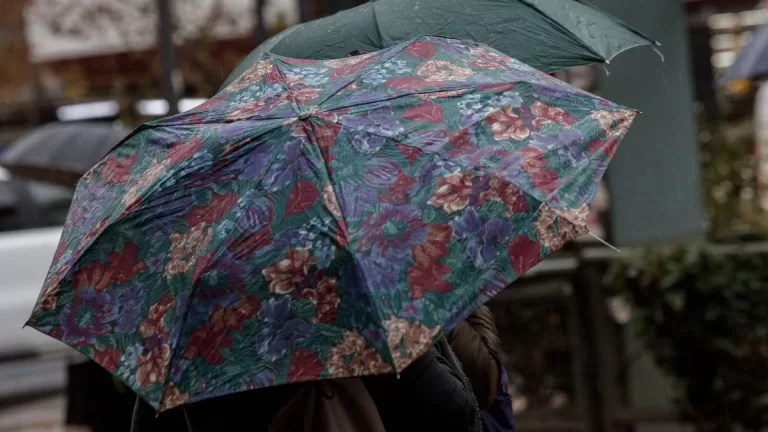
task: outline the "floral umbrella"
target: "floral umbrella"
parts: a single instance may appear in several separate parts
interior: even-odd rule
[[[609,162],[636,113],[572,87],[478,43],[423,36],[378,53],[330,61],[298,60],[273,56],[259,62],[231,86],[197,109],[140,127],[81,179],[54,261],[28,325],[65,342],[109,370],[159,410],[220,395],[292,382],[396,372],[402,370],[442,333],[565,242],[582,233],[588,205]]]

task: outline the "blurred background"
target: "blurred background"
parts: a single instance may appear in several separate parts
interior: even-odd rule
[[[768,431],[768,139],[768,92],[759,79],[721,79],[721,75],[768,20],[768,3],[754,0],[590,0],[663,44],[658,50],[638,49],[625,53],[609,64],[572,69],[556,77],[643,112],[612,164],[593,210],[592,229],[623,249],[620,255],[589,241],[580,241],[549,259],[500,294],[491,303],[503,340],[505,364],[510,373],[518,431]],[[109,125],[115,138],[146,121],[193,108],[214,94],[233,68],[261,41],[293,24],[325,16],[364,2],[353,0],[1,0],[0,35],[0,152],[32,133],[64,136],[68,127],[83,131]],[[0,431],[127,431],[134,396],[107,373],[80,358],[62,344],[21,327],[30,312],[56,248],[74,189],[13,176],[0,167]],[[88,163],[88,156],[50,145],[35,147],[35,154],[52,165]]]

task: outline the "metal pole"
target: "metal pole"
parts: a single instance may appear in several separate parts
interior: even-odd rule
[[[307,0],[299,0],[299,14],[300,14],[299,18],[301,22],[305,22],[309,21],[312,14],[312,11],[309,10],[314,6],[314,2]]]
[[[174,75],[176,67],[175,56],[173,42],[173,26],[172,19],[171,0],[157,0],[158,7],[159,29],[158,33],[159,51],[162,67],[162,78],[164,95],[169,107],[168,115],[173,115],[178,113],[178,98],[174,84]]]
[[[264,11],[267,0],[255,0],[254,9],[255,7],[255,41],[257,46],[266,40],[268,36],[268,33],[264,19]]]

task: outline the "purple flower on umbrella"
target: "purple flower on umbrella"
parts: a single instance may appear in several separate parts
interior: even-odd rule
[[[292,316],[291,307],[291,298],[287,296],[281,296],[277,298],[272,298],[262,303],[262,308],[259,315],[265,326],[256,336],[257,355],[269,361],[274,361],[284,356],[291,345],[306,339],[311,335],[312,327],[307,321]]]
[[[381,99],[381,95],[375,92],[368,91],[362,90],[357,90],[348,95],[344,97],[344,104],[349,105],[367,103]]]
[[[385,188],[391,185],[399,175],[401,171],[395,162],[388,159],[379,157],[370,159],[365,166],[361,176],[364,183],[375,188]]]
[[[368,206],[378,205],[378,196],[375,190],[369,187],[362,185],[347,183],[342,183],[339,189],[342,193],[338,194],[339,203],[341,207],[343,215],[349,220],[354,220],[362,217],[366,214],[364,208]]]
[[[423,164],[419,169],[416,174],[419,186],[422,186],[433,183],[439,178],[443,177],[451,172],[453,169],[458,168],[453,162],[448,162],[439,157],[433,157],[430,161]]]
[[[367,290],[384,291],[391,291],[396,288],[400,277],[400,267],[404,263],[407,256],[403,255],[399,255],[393,252],[383,253],[377,249],[373,249],[370,255],[359,257],[355,259],[358,275],[357,282],[351,286],[359,288],[350,290],[359,294]]]
[[[415,300],[405,304],[402,309],[400,316],[403,318],[408,318],[414,320],[421,320],[424,316],[424,312],[423,308],[424,300],[420,299],[421,300]]]
[[[419,209],[411,205],[397,206],[382,204],[374,215],[370,216],[366,222],[361,226],[359,233],[359,250],[378,250],[383,256],[391,251],[397,256],[405,256],[410,255],[410,247],[422,243],[426,237],[426,224],[422,221]]]
[[[105,187],[101,184],[95,181],[87,184],[84,190],[79,193],[71,206],[71,213],[67,219],[71,221],[76,221],[77,229],[84,233],[89,231],[99,223],[103,219],[105,208],[102,203],[107,202],[113,202],[115,196],[115,192],[114,188]]]
[[[95,343],[95,337],[109,334],[112,330],[110,323],[114,318],[115,312],[111,297],[106,290],[97,294],[95,289],[89,287],[77,291],[72,301],[61,309],[60,322],[63,333],[62,340],[67,343],[73,344],[84,343]]]
[[[274,385],[275,381],[274,373],[271,369],[265,368],[257,373],[253,378],[249,379],[245,382],[243,386],[243,390],[250,390],[264,388]]]
[[[564,166],[573,166],[581,162],[586,156],[586,148],[582,145],[583,137],[579,131],[573,128],[569,128],[554,136],[546,135],[534,132],[531,136],[530,145],[535,148],[539,149],[542,153],[550,154],[559,159]]]
[[[274,244],[277,249],[304,249],[311,250],[314,257],[316,258],[318,267],[323,268],[327,267],[335,254],[337,247],[334,241],[334,236],[331,230],[336,225],[335,221],[328,219],[313,218],[308,224],[303,226],[299,229],[291,229],[282,231],[277,234],[274,239]]]
[[[272,223],[272,208],[270,202],[265,197],[259,196],[255,191],[248,191],[242,197],[232,211],[235,224],[240,233],[253,233]]]
[[[185,194],[180,196],[167,195],[159,196],[146,202],[133,212],[134,217],[136,217],[137,222],[148,228],[147,232],[161,233],[167,235],[178,229],[175,225],[178,218],[184,217],[195,204],[192,194]]]
[[[290,140],[283,145],[281,149],[281,153],[268,170],[264,179],[264,183],[267,188],[272,191],[279,190],[295,182],[297,177],[307,172],[308,168],[307,164],[305,160],[306,156],[302,154],[302,145],[304,140],[300,138],[296,138]]]
[[[366,154],[372,154],[378,152],[381,147],[387,143],[388,139],[379,135],[369,133],[361,131],[355,134],[352,140],[352,144],[358,152]]]
[[[408,135],[409,140],[413,143],[414,146],[428,153],[438,152],[448,141],[448,137],[445,131],[439,130],[428,130],[426,131],[421,131],[413,132]]]
[[[238,179],[259,179],[263,174],[269,159],[269,155],[271,150],[269,145],[264,145],[267,143],[254,143],[244,145],[226,157],[228,159],[235,160],[224,168],[230,173],[237,174]]]
[[[115,331],[122,333],[128,333],[136,330],[137,323],[140,322],[140,316],[143,297],[143,288],[138,285],[131,285],[120,293],[118,297],[118,310]]]
[[[485,221],[479,216],[473,207],[466,207],[462,216],[456,219],[452,224],[454,230],[454,234],[459,238],[466,239],[467,250],[476,268],[485,268],[491,265],[495,260],[500,248],[506,245],[510,232],[510,228],[509,224],[499,219],[493,219]]]
[[[357,129],[363,129],[369,132],[392,138],[403,131],[404,127],[398,123],[398,118],[393,112],[391,106],[385,105],[363,112],[357,112],[342,116],[340,119],[343,125]]]

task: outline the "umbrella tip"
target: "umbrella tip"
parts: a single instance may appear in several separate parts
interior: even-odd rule
[[[591,231],[587,231],[588,235],[589,235],[601,243],[615,252],[620,254],[621,252],[620,250],[603,239],[595,234]]]
[[[665,57],[663,53],[659,50],[657,46],[654,46],[653,49],[659,56],[661,60],[662,63],[665,62]]]

